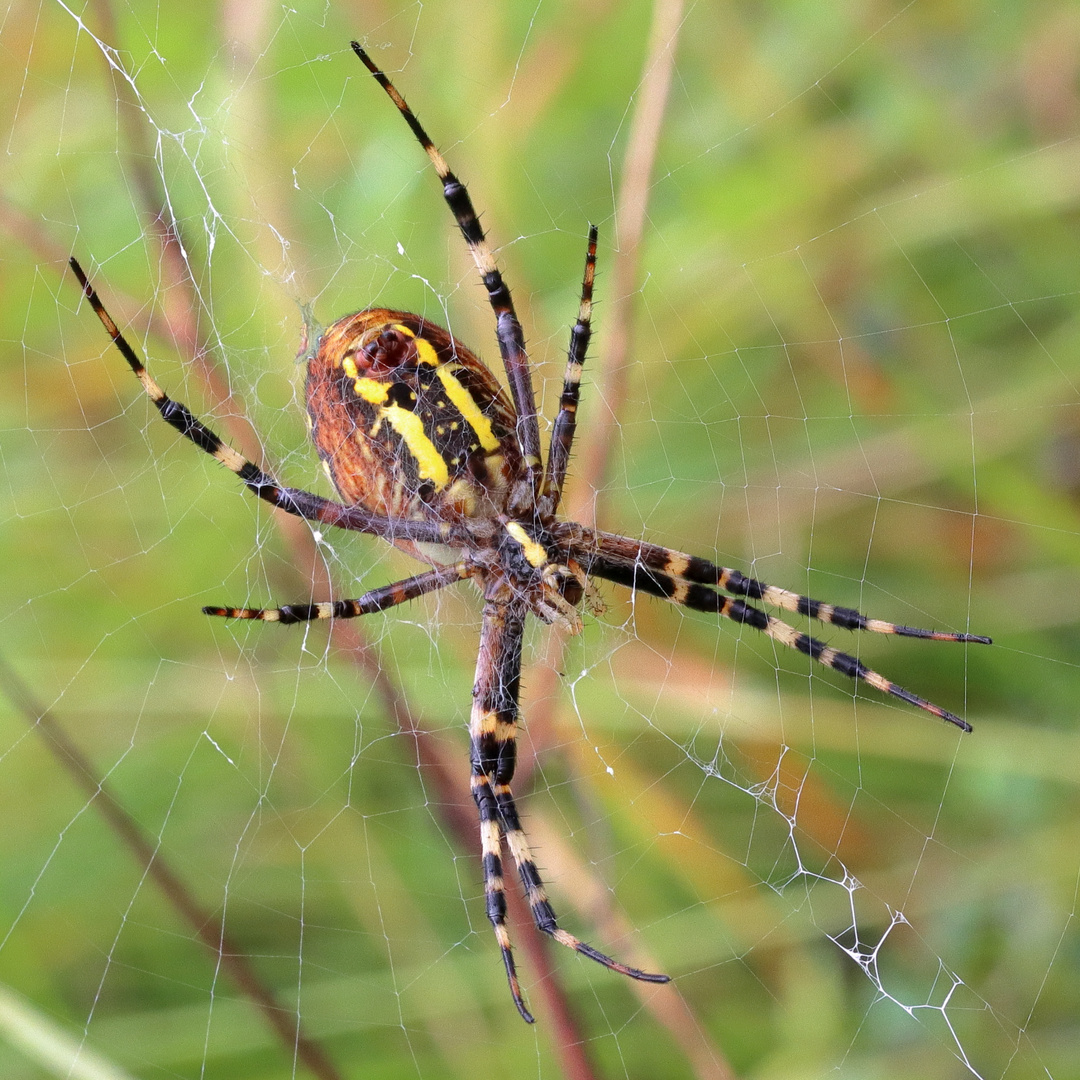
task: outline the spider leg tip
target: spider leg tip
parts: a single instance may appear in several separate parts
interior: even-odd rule
[[[987,636],[967,633],[947,634],[943,633],[939,635],[939,640],[943,640],[954,641],[960,643],[969,643],[990,645],[994,643],[991,638]]]
[[[85,292],[89,287],[88,279],[79,262],[74,256],[70,256],[68,262],[70,268],[75,275]]]
[[[666,984],[671,982],[671,976],[659,973],[651,973],[641,972],[636,977],[641,981],[658,984]]]
[[[379,70],[363,47],[355,39],[349,42],[351,48],[358,57],[372,73],[378,73]]]
[[[506,969],[511,996],[520,1015],[525,1022],[531,1024],[535,1023],[535,1019],[525,1004],[516,973],[516,969],[511,952],[507,948],[502,950],[504,965]]]

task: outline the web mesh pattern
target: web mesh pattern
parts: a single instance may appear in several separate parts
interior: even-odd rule
[[[649,8],[515,3],[484,23],[455,2],[366,11],[233,6],[182,14],[158,5],[10,4],[0,34],[6,50],[3,188],[5,573],[1,713],[0,1077],[310,1075],[473,1076],[480,1058],[509,1075],[569,1076],[568,1044],[596,1076],[1074,1076],[1077,1053],[1076,635],[1080,470],[1077,229],[1080,21],[1068,3],[852,6],[830,3],[697,6],[684,11],[640,255],[625,396],[603,399],[626,146],[649,73]],[[602,226],[594,341],[585,380],[581,425],[612,423],[608,467],[597,486],[572,493],[608,527],[701,554],[777,584],[902,623],[993,634],[994,649],[825,636],[976,725],[969,738],[715,620],[602,586],[577,640],[528,637],[521,781],[528,827],[558,911],[573,933],[674,977],[672,989],[638,988],[570,956],[535,957],[515,927],[524,984],[540,1023],[527,1030],[509,1002],[484,914],[477,851],[460,841],[467,717],[479,605],[464,587],[368,621],[332,641],[323,627],[215,626],[199,606],[302,601],[388,582],[417,568],[376,541],[280,521],[159,421],[62,268],[76,253],[159,383],[283,481],[329,494],[303,427],[303,369],[294,362],[308,304],[321,324],[372,303],[421,312],[496,361],[490,313],[423,155],[346,46],[354,36],[380,58],[470,189],[519,304],[548,418],[555,411],[588,220]]]

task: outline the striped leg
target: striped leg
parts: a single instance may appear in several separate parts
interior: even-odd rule
[[[641,566],[624,566],[599,559],[590,568],[591,574],[695,610],[713,613],[759,630],[783,645],[801,652],[830,668],[926,711],[966,731],[972,731],[971,725],[954,714],[910,692],[871,669],[855,657],[837,650],[741,600],[724,596],[707,587]],[[956,636],[948,635],[945,640],[959,640]]]
[[[535,492],[535,478],[540,466],[540,448],[537,412],[522,328],[516,315],[510,291],[502,278],[466,188],[453,173],[399,92],[358,43],[353,41],[350,46],[391,99],[428,155],[443,186],[444,198],[454,216],[479,272],[496,319],[496,333],[518,418],[518,439],[524,460],[530,475],[530,491]]]
[[[494,791],[504,835],[516,865],[537,928],[561,944],[595,961],[612,970],[637,980],[655,983],[668,983],[671,976],[655,973],[648,973],[616,961],[559,927],[519,818],[510,783],[496,783]]]
[[[554,514],[558,509],[576,428],[576,415],[580,394],[580,381],[591,333],[592,294],[595,277],[597,238],[597,226],[590,226],[587,252],[577,321],[572,330],[559,412],[556,416],[552,431],[542,491],[544,498],[550,500],[549,513]]]
[[[493,785],[507,782],[513,775],[516,758],[517,702],[519,690],[524,611],[505,602],[487,602],[484,607],[477,665],[473,691],[470,726],[471,791],[479,813],[486,910],[502,955],[512,996],[520,1014],[529,1024],[535,1021],[525,1005],[518,981],[506,920],[506,902],[501,850],[501,819]]]
[[[454,565],[440,568],[369,591],[359,598],[311,604],[286,605],[278,608],[258,609],[206,606],[202,609],[204,614],[228,618],[277,622],[285,625],[309,621],[352,618],[385,610],[469,577],[473,571],[469,563],[463,561]]]
[[[183,404],[170,399],[150,375],[105,308],[78,262],[72,257],[69,262],[90,305],[165,421],[186,438],[238,476],[247,488],[260,498],[285,511],[303,518],[350,530],[374,534],[392,542],[396,539],[424,542],[445,543],[459,537],[461,531],[446,523],[426,521],[392,520],[372,513],[360,507],[343,505],[302,490],[282,486],[224,442]]]
[[[650,571],[650,577],[707,585],[842,628],[940,641],[993,644],[989,637],[964,633],[941,632],[906,626],[868,617],[853,609],[829,604],[749,578],[737,570],[718,566],[705,559],[618,535],[584,529],[576,525],[577,534],[572,538],[571,547],[574,557],[586,565],[587,571],[604,577],[602,566],[610,565],[628,569],[643,567]]]
[[[639,980],[660,983],[670,981],[667,975],[647,973],[617,962],[562,929],[558,924],[520,821],[511,787],[516,761],[516,741],[522,643],[525,609],[512,602],[489,601],[485,604],[470,724],[473,797],[479,809],[487,911],[503,956],[512,994],[521,1015],[528,1022],[534,1021],[521,997],[505,921],[506,910],[500,836],[504,836],[516,866],[537,928],[560,943],[617,972]]]

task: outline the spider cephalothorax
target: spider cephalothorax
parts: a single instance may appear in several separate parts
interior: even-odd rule
[[[209,615],[290,623],[371,614],[469,578],[481,591],[484,606],[470,721],[471,790],[478,810],[486,905],[519,1013],[531,1022],[518,983],[507,927],[502,859],[505,846],[513,860],[537,927],[557,941],[620,973],[652,983],[668,980],[613,961],[558,926],[519,819],[512,791],[524,627],[528,614],[577,632],[589,575],[750,626],[830,667],[969,731],[968,722],[886,679],[851,655],[839,651],[755,606],[754,600],[837,627],[944,641],[989,643],[989,638],[901,626],[771,586],[703,558],[558,519],[558,510],[575,430],[581,372],[590,336],[597,230],[590,228],[577,321],[572,329],[565,377],[546,462],[542,462],[537,414],[521,326],[468,194],[398,92],[355,41],[351,46],[393,101],[426,151],[488,293],[510,396],[489,368],[444,329],[416,315],[377,307],[340,319],[320,334],[309,354],[307,392],[312,438],[341,503],[282,485],[233,450],[156,384],[108,314],[75,259],[70,262],[92,307],[167,422],[238,475],[249,490],[282,510],[319,523],[378,535],[432,566],[431,570],[353,598],[269,608],[205,607]]]

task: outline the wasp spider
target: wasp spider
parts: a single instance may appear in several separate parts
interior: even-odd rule
[[[838,627],[943,641],[990,643],[984,636],[927,631],[891,623],[768,585],[699,557],[559,519],[560,500],[575,432],[581,373],[589,341],[598,230],[590,229],[577,319],[571,333],[563,387],[546,461],[542,457],[536,404],[521,325],[468,193],[397,90],[356,42],[351,47],[389,96],[429,157],[490,299],[509,396],[489,367],[444,329],[415,314],[376,307],[336,321],[309,350],[307,401],[313,441],[341,502],[284,486],[228,446],[183,405],[170,399],[151,377],[109,315],[76,260],[70,260],[85,296],[166,422],[233,472],[251,492],[286,512],[326,525],[380,536],[434,569],[349,599],[262,609],[206,607],[207,615],[285,623],[355,617],[378,612],[468,578],[483,594],[483,613],[470,722],[471,791],[478,811],[486,910],[498,943],[516,1006],[525,1021],[533,1021],[519,988],[506,921],[502,851],[509,849],[538,930],[612,970],[649,983],[669,980],[619,963],[559,927],[519,818],[511,786],[514,773],[523,631],[528,614],[577,632],[582,626],[579,611],[590,575],[746,625],[852,678],[969,731],[967,722],[752,604],[756,601]]]

